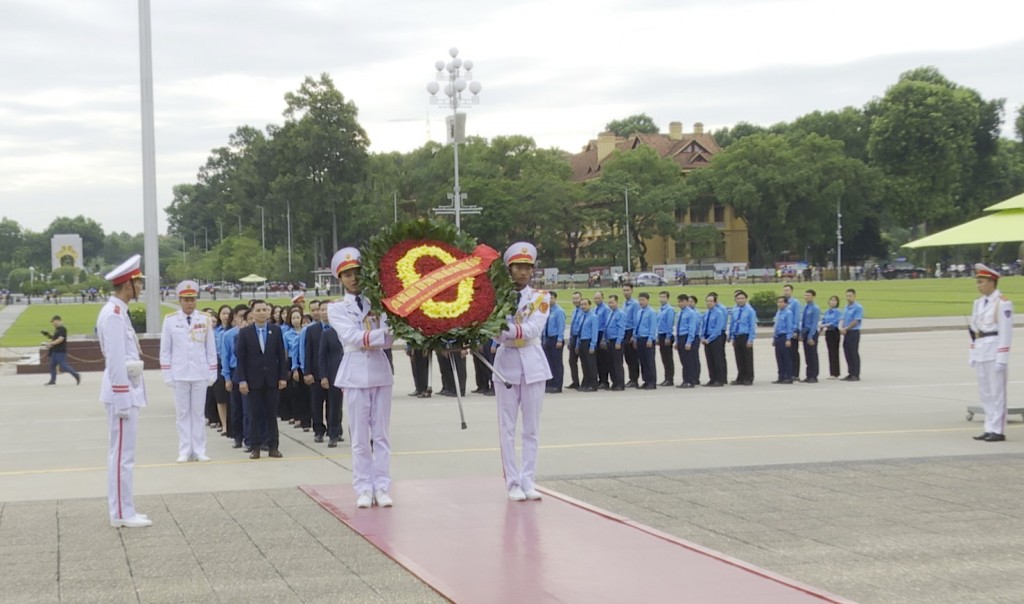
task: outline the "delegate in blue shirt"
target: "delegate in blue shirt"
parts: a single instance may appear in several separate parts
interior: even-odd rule
[[[561,307],[556,304],[551,306],[551,309],[546,327],[545,337],[556,337],[558,342],[563,342],[565,327],[565,312]]]
[[[812,302],[805,305],[803,313],[803,319],[801,325],[801,333],[805,341],[815,341],[817,337],[817,328],[820,318],[820,308]]]
[[[778,310],[775,316],[774,331],[775,336],[781,336],[787,339],[791,339],[795,331],[792,311],[787,307]]]
[[[575,337],[579,337],[584,315],[584,311],[578,306],[574,308],[571,317],[570,336]]]
[[[801,309],[802,307],[801,303],[794,297],[790,297],[787,303],[787,307],[791,312],[794,318],[795,323],[794,326],[794,333],[798,333],[801,325],[800,321],[802,317]]]
[[[299,357],[301,353],[299,346],[300,340],[300,333],[290,326],[282,326],[282,333],[287,351],[291,362],[291,371],[299,369]]]
[[[608,325],[606,329],[605,337],[611,347],[617,344],[622,344],[625,334],[625,326],[626,316],[622,309],[617,308],[609,313]]]
[[[637,322],[637,318],[639,314],[640,306],[636,298],[631,298],[624,301],[623,308],[620,310],[623,310],[625,316],[624,321],[624,328],[627,330],[635,330]]]
[[[234,370],[237,364],[237,359],[235,355],[235,349],[238,331],[238,327],[232,327],[223,334],[222,341],[222,345],[223,351],[221,372],[226,381],[233,381],[233,377]]]
[[[841,311],[837,308],[832,308],[830,307],[824,312],[821,323],[825,328],[838,328],[839,323],[842,315]]]
[[[584,313],[583,317],[580,337],[580,341],[584,341],[589,340],[589,350],[594,351],[598,342],[598,320],[596,314],[592,311]]]
[[[637,321],[637,326],[634,333],[635,337],[655,338],[657,333],[656,314],[654,310],[649,306],[646,308],[640,308]]]
[[[598,325],[597,329],[599,333],[604,333],[606,330],[610,310],[608,306],[602,302],[603,303],[598,304],[592,309],[591,314],[594,314],[598,321]]]
[[[661,306],[658,315],[658,326],[657,330],[659,336],[664,335],[671,335],[675,318],[675,308],[667,303]]]
[[[860,330],[864,315],[863,307],[856,301],[847,306],[843,313],[842,326],[843,327],[849,330]],[[854,321],[857,321],[857,325],[850,327]]]
[[[723,306],[718,305],[708,310],[705,317],[704,324],[703,338],[710,342],[723,334],[726,326],[726,313]]]
[[[754,341],[756,337],[756,331],[757,319],[756,312],[750,304],[742,306],[737,305],[732,311],[731,316],[731,326],[729,330],[729,341],[733,341],[737,335],[748,335],[748,341]]]
[[[688,344],[692,345],[694,341],[698,339],[698,335],[700,319],[700,314],[693,308],[688,306],[680,311],[680,317],[678,322],[676,335],[678,343],[684,346]]]

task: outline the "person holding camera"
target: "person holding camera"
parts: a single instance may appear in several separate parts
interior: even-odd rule
[[[81,375],[67,363],[67,330],[58,314],[50,320],[53,327],[53,333],[43,330],[41,334],[51,339],[45,344],[50,358],[50,380],[44,386],[56,385],[57,368],[59,366],[63,372],[69,374],[76,380],[76,384],[81,384]]]

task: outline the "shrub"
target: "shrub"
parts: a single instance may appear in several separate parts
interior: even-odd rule
[[[758,324],[763,325],[772,324],[777,310],[777,293],[770,291],[759,291],[750,296],[749,303],[757,313],[758,320]]]

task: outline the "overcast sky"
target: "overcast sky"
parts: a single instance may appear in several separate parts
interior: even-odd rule
[[[357,105],[374,152],[411,150],[444,135],[443,111],[429,107],[425,84],[434,77],[434,63],[456,45],[483,85],[480,104],[469,111],[467,132],[484,136],[519,134],[532,136],[540,146],[577,151],[610,120],[645,111],[667,132],[669,121],[682,121],[687,132],[700,120],[708,130],[744,121],[768,125],[814,111],[862,105],[894,83],[902,71],[933,64],[953,81],[978,90],[985,99],[1006,98],[1008,117],[1024,102],[1024,4],[1019,0],[856,0],[640,0],[427,2],[408,0],[361,2],[337,0],[152,0],[158,192],[161,232],[173,184],[191,182],[212,148],[222,146],[237,126],[282,123],[283,95],[297,88],[304,76],[328,72],[344,95]],[[0,214],[39,232],[56,216],[86,214],[109,231],[141,232],[143,226],[137,2],[130,0],[0,0]]]

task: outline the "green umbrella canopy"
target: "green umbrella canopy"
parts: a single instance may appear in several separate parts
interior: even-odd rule
[[[985,208],[986,212],[1000,211],[1012,209],[1024,209],[1024,193],[1023,193],[996,204]]]
[[[987,209],[989,210],[1013,202],[1021,204],[1019,208],[996,211],[974,220],[928,236],[906,244],[902,247],[913,248],[1008,242],[1024,241],[1024,193]]]
[[[264,277],[259,276],[253,273],[239,279],[240,282],[250,284],[258,283],[262,283],[268,280]]]

